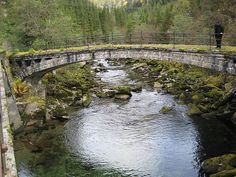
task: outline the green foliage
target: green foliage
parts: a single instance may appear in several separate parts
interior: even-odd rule
[[[60,0],[56,1],[52,0],[48,1],[44,0],[19,0],[15,1],[6,1],[6,3],[0,3],[0,43],[3,48],[15,50],[15,49],[26,50],[33,48],[36,50],[42,49],[63,48],[68,45],[68,41],[71,45],[76,44],[92,43],[99,36],[105,36],[101,41],[109,42],[109,38],[107,36],[113,32],[126,32],[126,41],[129,41],[130,34],[136,30],[141,31],[172,32],[170,31],[183,32],[213,32],[214,23],[218,20],[222,22],[227,33],[236,33],[236,18],[235,11],[236,5],[233,1],[227,0],[214,1],[206,0],[114,0],[89,0]],[[164,39],[168,44],[169,40],[167,34],[154,37],[158,39]]]
[[[27,86],[26,82],[24,82],[20,79],[18,78],[14,80],[13,83],[13,90],[17,97],[21,97],[27,93],[28,93],[29,89],[28,84]]]

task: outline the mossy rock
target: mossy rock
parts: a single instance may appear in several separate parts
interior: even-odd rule
[[[224,86],[225,90],[225,92],[228,92],[233,89],[233,85],[230,81],[228,84],[227,82]]]
[[[194,94],[191,98],[194,103],[198,103],[201,102],[202,98],[203,100],[204,98],[203,94]]]
[[[156,91],[160,91],[162,88],[163,86],[164,85],[159,82],[154,82],[154,88]]]
[[[225,170],[215,174],[209,176],[212,177],[235,177],[236,175],[236,168],[235,168],[231,170]]]
[[[211,105],[207,104],[198,104],[197,106],[202,112],[206,113],[210,111],[210,109]]]
[[[188,107],[188,115],[190,116],[201,115],[202,113],[202,111],[196,106],[198,105],[193,104],[189,104]]]
[[[131,87],[129,86],[119,86],[114,88],[117,92],[117,94],[127,94],[131,95]]]
[[[154,74],[160,73],[162,71],[163,67],[162,65],[157,65],[157,66],[151,69],[151,73]]]
[[[137,63],[136,65],[135,63],[131,69],[132,70],[136,70],[140,68],[143,68],[148,66],[147,63]]]
[[[212,89],[212,90],[206,93],[205,92],[205,96],[210,97],[208,98],[213,98],[214,100],[218,100],[219,98],[223,96],[224,92],[222,90],[216,89]]]
[[[63,117],[68,116],[68,112],[67,114],[66,109],[60,106],[56,106],[51,112],[51,113],[54,118],[61,119]]]
[[[227,155],[218,156],[220,157],[215,157],[208,159],[203,162],[202,167],[203,171],[207,174],[216,174],[223,171],[228,170],[233,170],[236,165],[236,154],[225,154]]]
[[[159,112],[163,114],[166,114],[173,110],[173,107],[167,106],[163,106]]]
[[[115,90],[109,89],[102,89],[102,90],[96,93],[96,96],[100,98],[110,98],[115,96],[116,92]]]
[[[85,107],[89,107],[90,103],[91,105],[92,100],[91,95],[87,94],[85,94],[84,96],[83,94],[82,101],[82,105]]]
[[[202,114],[202,117],[206,119],[216,119],[217,117],[218,112],[217,111],[213,111],[211,112]]]
[[[129,100],[130,99],[132,95],[128,94],[116,94],[115,97],[115,99],[124,100]]]
[[[203,86],[200,87],[200,89],[207,92],[213,89],[220,89],[214,85],[210,83],[208,84],[207,84]]]
[[[142,91],[142,85],[140,84],[136,85],[131,86],[131,91],[134,92],[138,93]]]
[[[236,175],[236,168],[235,168],[231,170],[225,170],[215,174],[209,176],[212,177],[235,177]]]
[[[210,76],[206,79],[206,83],[208,83],[214,85],[216,87],[220,88],[222,86],[224,82],[224,77],[223,79],[222,75],[218,75],[220,76]]]
[[[170,68],[167,72],[168,76],[169,74],[170,76],[175,74],[179,72],[179,69],[177,68]]]

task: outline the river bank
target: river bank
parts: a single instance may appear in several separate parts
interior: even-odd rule
[[[44,132],[50,131],[54,132],[59,127],[59,133],[63,129],[64,124],[70,119],[71,112],[69,108],[75,106],[78,108],[89,107],[95,95],[102,99],[114,99],[124,103],[128,103],[135,93],[141,92],[144,83],[162,94],[169,94],[174,95],[178,103],[188,104],[188,114],[199,119],[200,117],[212,120],[217,119],[224,120],[228,122],[235,122],[233,117],[235,110],[234,105],[234,98],[230,94],[234,86],[234,76],[227,75],[187,65],[157,61],[137,60],[127,59],[121,61],[126,68],[128,76],[134,81],[126,83],[124,78],[121,83],[117,82],[116,77],[127,77],[125,73],[121,70],[110,70],[109,78],[106,76],[107,64],[99,62],[92,65],[89,63],[81,63],[77,65],[72,65],[68,68],[57,69],[54,73],[50,73],[45,76],[44,81],[48,85],[47,90],[48,99],[47,100],[47,106],[52,120],[48,122],[44,128],[45,130],[39,129],[33,124],[28,125],[28,133],[26,128],[24,137],[21,133],[17,139],[28,144],[23,143],[28,152],[32,152],[40,156],[45,155],[40,162],[34,161],[35,166],[48,164],[43,162],[48,155],[49,158],[48,152],[52,153],[57,151],[54,147],[62,147],[64,150],[54,153],[55,157],[62,153],[66,154],[63,144],[48,144],[40,140],[46,137],[46,141],[50,141],[58,136],[54,134],[49,136]],[[159,112],[167,114],[175,109],[175,104],[163,104]],[[120,61],[107,62],[109,65],[120,66]],[[217,101],[224,97],[229,94],[226,101],[216,104]],[[106,80],[113,83],[112,85],[107,85]],[[87,166],[86,164],[84,169],[94,169]],[[66,165],[64,160],[61,165]],[[46,144],[47,148],[43,148],[44,144]],[[52,149],[47,149],[52,146]],[[39,174],[44,174],[40,172]]]

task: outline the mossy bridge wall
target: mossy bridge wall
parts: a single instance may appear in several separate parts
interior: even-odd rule
[[[115,49],[98,49],[94,50],[72,51],[54,52],[48,53],[28,55],[15,56],[11,57],[11,63],[14,69],[18,76],[25,78],[34,74],[40,73],[44,73],[66,65],[82,61],[105,58],[112,59],[132,58],[135,59],[141,58],[159,60],[163,60],[171,62],[173,61],[181,63],[189,64],[222,72],[225,72],[236,75],[236,53],[222,53],[218,52],[198,51],[183,51],[176,49],[150,49],[139,47],[141,48]]]

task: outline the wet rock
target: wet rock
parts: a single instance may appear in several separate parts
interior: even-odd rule
[[[36,102],[32,103],[27,104],[25,110],[24,109],[25,114],[33,116],[35,113],[41,109],[41,106]]]
[[[134,64],[131,70],[135,70],[140,68],[143,67],[141,68],[146,67],[147,67],[147,63],[136,63],[138,64]]]
[[[224,82],[224,80],[222,76],[223,75],[218,75],[220,76],[208,76],[207,81],[206,79],[206,83],[208,83],[214,85],[216,87],[221,87]]]
[[[115,89],[117,94],[122,94],[131,95],[129,96],[133,95],[131,93],[131,87],[129,86],[120,86],[113,88]]]
[[[211,112],[202,114],[202,117],[206,119],[213,119],[217,118],[218,111],[217,113],[217,111],[213,111]]]
[[[211,90],[206,93],[205,92],[205,96],[212,98],[215,100],[217,100],[221,97],[223,96],[224,92],[221,90],[217,88],[215,88]]]
[[[93,70],[96,72],[104,72],[108,70],[104,67],[97,67]]]
[[[183,93],[181,93],[178,98],[182,100],[184,100],[186,97],[187,96]]]
[[[131,90],[132,92],[136,92],[137,93],[142,91],[142,85],[140,84],[136,85],[131,86]]]
[[[96,94],[97,97],[102,98],[106,98],[110,97],[110,98],[115,96],[116,92],[115,90],[109,89],[102,89],[102,91],[100,91],[97,93]]]
[[[128,94],[116,94],[115,97],[116,99],[123,100],[129,100],[130,99],[132,95]]]
[[[160,91],[162,89],[163,85],[159,82],[155,82],[154,84],[154,88],[156,91]]]
[[[208,159],[203,162],[202,167],[203,171],[207,174],[211,175],[212,174],[216,174],[224,171],[225,174],[225,170],[233,170],[236,165],[236,154],[226,154],[221,156]]]
[[[214,104],[212,107],[214,108],[218,108],[220,106],[225,104],[230,101],[234,98],[236,92],[236,88],[231,89],[230,91],[223,95],[221,99],[220,99],[215,103]]]
[[[228,84],[227,82],[224,86],[225,90],[225,92],[229,92],[232,88],[233,90],[233,85],[230,81]]]
[[[211,111],[209,106],[211,105],[207,104],[198,104],[197,106],[203,113],[207,113]]]
[[[200,115],[202,114],[201,110],[194,104],[189,104],[188,107],[188,114],[189,116]]]
[[[82,67],[82,68],[88,63],[85,61],[81,61],[83,62],[79,62],[80,67]]]
[[[167,114],[169,112],[173,110],[173,107],[167,106],[163,106],[159,112],[163,114]]]
[[[68,116],[68,114],[65,109],[66,108],[64,108],[60,106],[56,106],[53,110],[51,110],[52,117],[57,118],[55,119],[60,119],[64,116]]]
[[[207,84],[205,85],[200,87],[200,89],[206,92],[207,92],[213,89],[220,89],[215,86],[216,85],[211,84]]]
[[[90,95],[86,94],[84,96],[83,94],[82,101],[82,105],[85,107],[87,107],[91,104],[92,100]]]
[[[235,112],[232,117],[231,120],[234,125],[236,125],[236,112]]]
[[[225,170],[215,174],[209,176],[212,177],[235,177],[236,175],[236,168],[235,168],[231,170]]]
[[[205,97],[201,94],[196,94],[191,97],[191,98],[194,103],[198,103]]]

